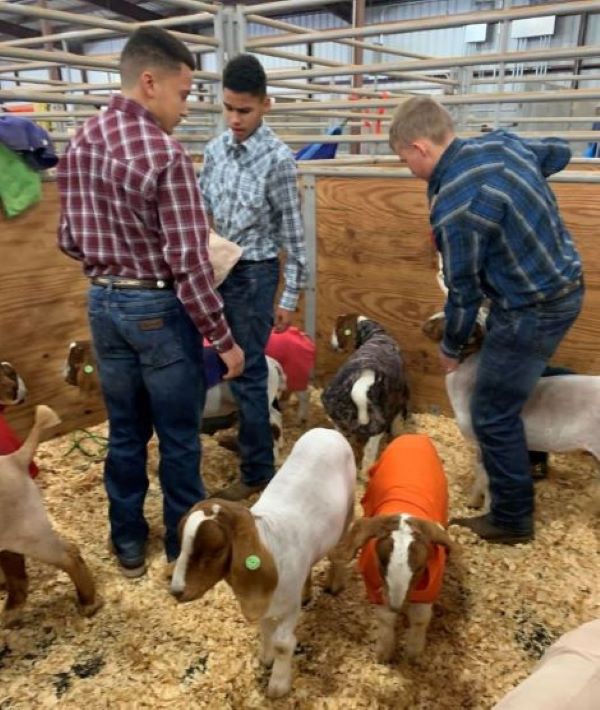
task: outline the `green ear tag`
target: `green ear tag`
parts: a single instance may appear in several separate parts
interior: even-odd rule
[[[249,555],[245,560],[245,565],[248,570],[254,571],[260,568],[261,564],[261,560],[259,556],[255,555]]]
[[[350,329],[345,329],[344,331],[344,335],[348,336],[352,335],[352,330]]]
[[[93,366],[88,364],[84,366],[83,371],[86,374],[90,374],[94,372],[94,368]]]

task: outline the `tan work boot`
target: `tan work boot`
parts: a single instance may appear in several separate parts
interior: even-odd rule
[[[250,486],[240,481],[236,481],[225,488],[215,492],[210,496],[214,498],[219,498],[230,501],[240,501],[246,499],[252,495],[261,492],[267,486],[268,481],[254,486]]]

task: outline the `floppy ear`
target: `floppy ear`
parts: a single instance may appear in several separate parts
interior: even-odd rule
[[[408,519],[408,523],[430,543],[441,545],[450,551],[455,547],[447,532],[442,526],[434,522],[412,517]]]
[[[383,537],[398,528],[399,517],[394,515],[381,515],[383,516],[366,517],[355,522],[337,546],[337,550],[339,558],[347,562],[353,559],[356,555],[359,549],[363,547],[367,541],[374,537],[379,538]]]
[[[443,338],[445,326],[445,316],[443,312],[439,312],[428,318],[422,326],[422,332],[430,339],[435,342],[441,342]]]
[[[241,504],[218,500],[221,509],[219,516],[225,521],[231,533],[232,556],[231,565],[227,579],[240,603],[250,595],[262,597],[262,603],[266,604],[278,584],[278,572],[272,555],[260,540],[254,519],[249,510]]]

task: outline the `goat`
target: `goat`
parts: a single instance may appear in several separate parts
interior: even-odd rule
[[[198,599],[223,578],[230,585],[246,620],[260,623],[262,640],[261,660],[267,665],[273,665],[267,693],[272,699],[289,693],[292,678],[291,661],[296,644],[295,629],[303,602],[310,597],[312,566],[335,548],[352,520],[356,471],[352,448],[338,431],[319,428],[310,430],[298,439],[289,456],[252,508],[218,499],[209,499],[194,506],[180,522],[182,547],[172,576],[171,591],[182,603]],[[343,583],[343,566],[331,555],[328,588],[335,594]]]
[[[403,359],[398,345],[377,322],[356,314],[338,316],[330,342],[334,349],[352,353],[323,390],[321,399],[326,412],[336,425],[349,439],[353,446],[358,463],[364,471],[376,459],[382,437],[386,433],[395,433],[400,417],[407,419],[409,393]]]
[[[4,610],[3,619],[6,626],[14,624],[18,619],[22,608],[26,601],[28,584],[24,557],[29,556],[62,569],[70,576],[76,588],[81,614],[91,617],[102,605],[102,599],[96,594],[94,582],[78,550],[77,546],[64,540],[54,531],[46,513],[39,490],[26,472],[39,442],[41,430],[51,427],[60,422],[58,416],[48,407],[41,405],[36,408],[34,425],[22,447],[10,455],[0,457],[0,567],[5,575],[8,594]]]
[[[0,405],[13,405],[21,403],[25,400],[27,394],[27,390],[24,382],[10,362],[2,361],[0,364]]]
[[[87,340],[78,340],[70,344],[64,371],[65,382],[78,388],[86,395],[100,391],[100,383],[95,355],[91,341]],[[221,380],[207,390],[202,422],[202,433],[212,435],[218,431],[229,428],[234,425],[237,419],[238,405],[227,382]],[[269,411],[274,443],[274,455],[277,460],[283,441],[283,426],[281,413],[275,405],[278,395],[285,386],[285,378],[281,366],[267,356]],[[213,358],[219,360],[215,350],[210,347],[205,347],[205,362],[210,362]]]
[[[297,422],[304,425],[308,420],[309,392],[308,388],[310,377],[315,365],[316,353],[316,348],[314,343],[308,335],[295,327],[290,327],[280,333],[273,330],[269,338],[265,351],[267,356],[271,357],[280,364],[285,374],[286,385],[279,400],[286,401],[293,392],[298,400]]]
[[[426,435],[411,434],[398,437],[388,445],[377,462],[369,471],[369,481],[362,502],[365,517],[355,522],[338,550],[339,557],[351,560],[362,547],[359,565],[365,584],[369,601],[375,604],[378,628],[377,659],[383,663],[391,661],[396,645],[395,626],[398,613],[405,609],[409,624],[405,648],[408,659],[414,659],[424,650],[426,633],[432,614],[432,605],[438,597],[442,584],[447,552],[453,545],[445,529],[448,521],[448,489],[443,467],[433,444]]]
[[[541,377],[521,413],[528,447],[536,451],[549,452],[566,452],[584,449],[600,461],[600,442],[598,438],[600,427],[600,376],[568,374]],[[476,379],[479,356],[476,351],[464,359],[455,371],[446,375],[446,387],[459,429],[465,438],[475,441],[471,420],[470,403]],[[489,493],[487,476],[478,451],[475,479],[471,494],[471,505],[489,507]],[[443,332],[443,314],[439,313],[428,319],[422,329],[431,339],[439,341]],[[477,329],[472,338],[472,345],[476,350],[482,339],[482,332]]]

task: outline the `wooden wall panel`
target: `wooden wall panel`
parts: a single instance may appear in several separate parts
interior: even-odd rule
[[[41,403],[48,404],[64,419],[57,431],[65,432],[101,421],[106,417],[100,399],[83,400],[76,389],[66,384],[63,378],[63,364],[71,340],[89,337],[86,312],[87,281],[82,274],[81,266],[61,253],[56,246],[58,215],[58,197],[55,183],[48,182],[43,185],[43,200],[22,215],[9,220],[0,214],[0,359],[12,362],[25,380],[29,392],[26,404],[8,408],[4,414],[18,433],[24,434],[31,424],[33,406]]]
[[[328,342],[335,315],[356,310],[380,320],[399,341],[407,357],[415,410],[449,412],[435,347],[420,334],[421,322],[443,306],[443,297],[435,282],[436,254],[430,239],[424,183],[410,178],[317,178],[317,334],[318,348],[317,381],[322,382],[340,365],[343,357],[331,352]],[[100,399],[85,400],[63,381],[63,363],[70,340],[89,337],[86,313],[87,282],[79,264],[62,255],[56,247],[58,200],[55,183],[44,183],[44,201],[13,221],[0,217],[0,358],[15,363],[29,387],[28,403],[7,410],[6,417],[21,434],[28,430],[34,404],[48,403],[63,417],[62,432],[101,421],[105,416]],[[597,206],[600,186],[589,183],[555,183],[554,187],[567,225],[572,231],[583,256],[587,289],[584,311],[555,359],[580,371],[600,374],[600,259]]]
[[[335,316],[339,313],[357,311],[380,321],[398,340],[407,359],[414,410],[451,412],[444,388],[443,376],[438,368],[436,349],[421,333],[420,326],[428,316],[442,308],[444,298],[435,281],[436,254],[430,238],[425,184],[415,179],[380,178],[317,178],[317,333],[318,347],[317,380],[323,382],[333,373],[344,357],[331,352],[328,343]],[[581,372],[600,373],[600,251],[597,246],[598,217],[594,206],[600,196],[600,185],[556,183],[555,189],[566,223],[571,230],[582,253],[588,290],[583,313],[555,359]]]

